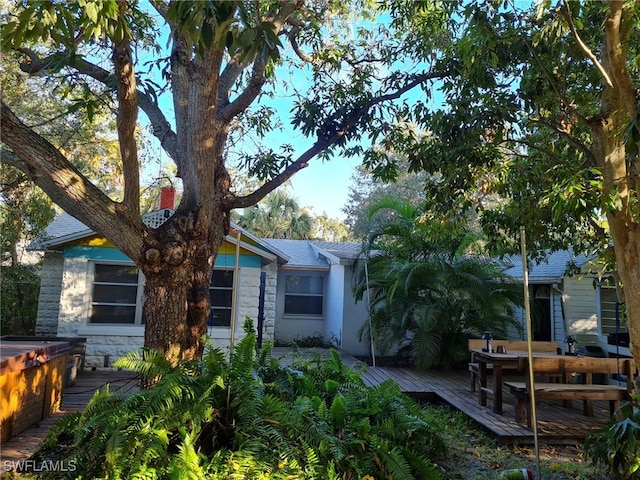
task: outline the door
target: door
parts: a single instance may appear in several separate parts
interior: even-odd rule
[[[534,303],[532,324],[533,334],[533,340],[538,341],[552,341],[552,326],[550,285],[533,285]]]

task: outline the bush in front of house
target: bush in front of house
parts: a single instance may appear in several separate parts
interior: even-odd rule
[[[185,361],[173,366],[159,354],[146,350],[143,358],[133,354],[119,360],[117,366],[131,368],[147,378],[159,379],[152,388],[122,397],[106,389],[97,393],[83,413],[65,420],[51,432],[39,456],[55,455],[57,459],[78,465],[72,477],[120,479],[146,478],[333,479],[438,479],[443,477],[431,459],[444,455],[444,444],[440,435],[429,424],[420,406],[402,394],[395,384],[388,382],[374,388],[365,387],[358,374],[345,366],[336,351],[328,360],[296,360],[287,368],[271,357],[269,346],[256,352],[256,336],[250,332],[234,349],[229,361],[220,350],[210,348],[201,361]]]

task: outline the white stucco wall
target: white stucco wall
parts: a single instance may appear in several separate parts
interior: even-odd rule
[[[331,267],[327,280],[325,291],[325,316],[324,329],[323,333],[326,340],[336,344],[337,348],[342,348],[343,336],[342,325],[343,321],[345,297],[344,295],[345,271],[345,266],[334,264]]]

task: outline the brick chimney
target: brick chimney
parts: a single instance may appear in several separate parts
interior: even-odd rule
[[[174,187],[161,187],[160,203],[160,207],[159,205],[160,210],[167,209],[171,209],[171,210],[175,209],[175,200],[176,192]]]

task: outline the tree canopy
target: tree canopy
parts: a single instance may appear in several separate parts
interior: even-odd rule
[[[389,219],[370,231],[366,244],[369,260],[360,264],[353,278],[355,296],[361,300],[370,295],[371,326],[365,324],[361,333],[373,334],[379,354],[406,350],[417,366],[424,368],[438,366],[448,368],[468,357],[467,339],[480,337],[487,330],[504,339],[509,329],[519,327],[514,315],[513,306],[523,306],[522,284],[503,274],[503,267],[485,254],[481,254],[480,236],[455,220],[434,218],[430,213],[405,201],[384,199],[372,205],[371,214],[383,210],[390,212]]]

